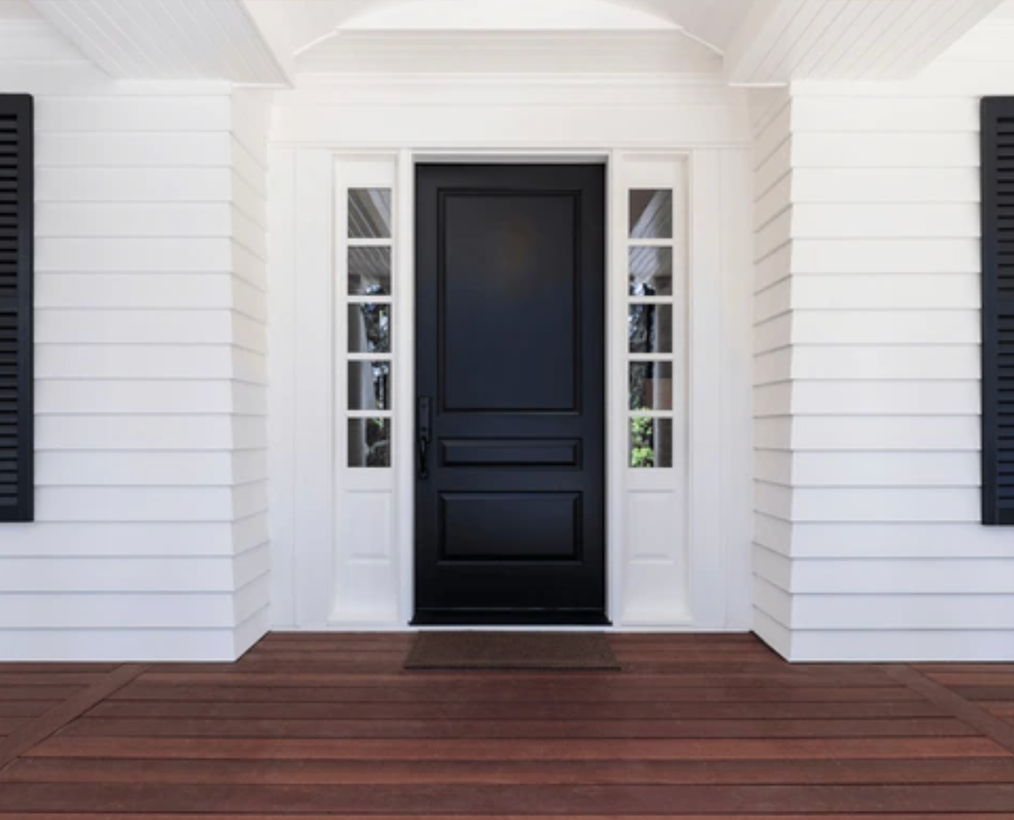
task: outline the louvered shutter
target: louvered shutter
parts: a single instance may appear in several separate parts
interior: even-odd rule
[[[32,345],[33,199],[33,99],[27,95],[0,95],[0,521],[30,521],[33,517],[33,368]]]

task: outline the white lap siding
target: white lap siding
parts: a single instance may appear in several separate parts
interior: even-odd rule
[[[0,93],[33,93],[36,107],[36,519],[32,524],[0,524],[0,659],[190,659],[234,657],[266,628],[268,562],[265,478],[265,416],[264,137],[267,113],[261,99],[236,96],[219,84],[136,85],[111,82],[41,20],[0,21]]]
[[[759,374],[775,369],[790,382],[781,392],[764,387],[758,440],[770,448],[758,453],[758,499],[755,525],[758,631],[795,660],[1014,659],[1014,530],[980,526],[980,309],[978,99],[982,94],[1014,93],[1014,28],[1002,19],[977,28],[919,80],[903,83],[803,83],[791,88],[786,149],[791,172],[781,190],[790,202],[784,226],[789,238],[777,267],[758,261],[759,277],[788,276],[756,298],[764,315],[786,310],[782,325],[758,326]]]

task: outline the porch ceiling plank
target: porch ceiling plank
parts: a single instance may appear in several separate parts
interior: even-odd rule
[[[1002,0],[893,0],[889,3],[867,0],[757,0],[725,51],[725,71],[730,82],[741,85],[782,84],[801,79],[904,79],[915,75],[995,9]]]
[[[275,6],[251,8],[242,0],[188,0],[184,2],[157,0],[31,0],[33,8],[78,47],[80,51],[113,78],[128,80],[226,80],[245,84],[271,86],[288,85],[291,81],[291,56],[284,22]]]

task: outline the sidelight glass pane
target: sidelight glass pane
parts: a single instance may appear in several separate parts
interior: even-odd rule
[[[386,468],[391,466],[390,430],[391,424],[389,419],[381,418],[357,419],[348,420],[348,466],[352,468]]]
[[[629,293],[633,296],[649,297],[654,296],[670,296],[673,292],[673,248],[633,247],[629,249]]]
[[[387,247],[351,247],[348,252],[348,295],[391,295],[391,249]]]
[[[634,411],[664,411],[671,410],[673,406],[673,365],[669,362],[632,362],[629,368],[629,408]]]
[[[630,421],[630,467],[635,469],[672,468],[673,439],[673,423],[671,419],[636,417]]]
[[[348,409],[362,411],[391,410],[390,392],[392,363],[388,361],[350,361],[348,365]]]
[[[630,239],[671,239],[673,235],[673,192],[669,190],[631,190],[629,199],[630,221]]]
[[[628,325],[629,351],[636,354],[669,353],[673,352],[673,309],[671,305],[635,304],[629,306]]]
[[[377,189],[355,188],[348,191],[348,237],[352,239],[391,239],[391,215],[392,195],[390,189]]]
[[[357,303],[348,305],[348,352],[353,353],[391,353],[391,304]]]

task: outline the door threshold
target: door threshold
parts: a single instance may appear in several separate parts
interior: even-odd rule
[[[422,610],[417,612],[409,626],[442,626],[455,627],[498,626],[583,626],[610,627],[611,622],[604,612],[596,610]]]

